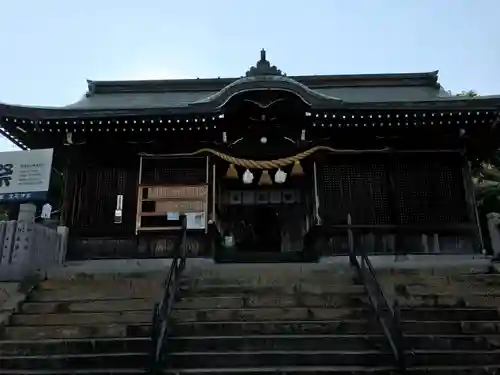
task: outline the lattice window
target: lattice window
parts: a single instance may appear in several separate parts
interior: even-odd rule
[[[169,159],[148,159],[143,159],[142,176],[141,184],[155,185],[168,184],[197,184],[206,182],[206,158],[191,158]]]
[[[352,216],[353,222],[357,224],[369,224],[373,225],[390,223],[390,201],[388,191],[388,180],[386,164],[379,160],[372,161],[359,158],[344,159],[332,158],[329,163],[323,165],[319,174],[321,214],[324,221],[330,224],[338,224],[345,223],[349,212]]]
[[[422,156],[418,158],[412,157],[400,157],[396,160],[393,172],[394,190],[396,201],[396,210],[397,214],[396,224],[455,223],[466,220],[466,205],[461,168],[461,161],[457,158],[434,155],[429,155],[426,157]]]
[[[437,166],[436,176],[438,181],[436,194],[437,200],[434,206],[434,214],[439,222],[447,222],[454,223],[467,221],[467,209],[461,164],[451,162],[441,163]]]
[[[432,214],[429,207],[430,199],[430,195],[429,165],[425,160],[407,159],[403,159],[397,158],[394,164],[393,176],[394,186],[394,193],[397,207],[396,210],[398,214],[396,218],[396,224],[405,224],[428,223],[432,222]]]

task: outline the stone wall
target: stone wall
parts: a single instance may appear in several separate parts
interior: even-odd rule
[[[63,263],[66,253],[68,229],[64,227],[60,227],[53,229],[35,223],[35,215],[36,207],[32,204],[21,204],[18,220],[0,222],[0,281],[22,280],[27,276],[38,273],[54,265]]]

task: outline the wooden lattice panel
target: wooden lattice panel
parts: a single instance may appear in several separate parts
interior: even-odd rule
[[[345,224],[347,215],[351,212],[353,223],[369,225],[398,224],[404,225],[421,224],[457,223],[467,220],[465,195],[461,169],[463,161],[457,156],[435,154],[422,154],[407,156],[361,157],[331,158],[328,162],[318,167],[318,178],[320,198],[320,213],[326,224]]]
[[[460,163],[447,162],[449,163],[442,163],[438,168],[437,174],[438,178],[437,204],[434,206],[435,210],[434,214],[439,222],[463,222],[467,220],[467,210],[465,189],[463,181],[462,169]]]
[[[136,169],[112,168],[86,168],[73,172],[75,176],[71,179],[73,185],[70,189],[73,199],[68,219],[71,231],[80,235],[96,236],[101,235],[120,235],[133,234],[135,229],[135,217],[137,197],[137,173]],[[116,207],[116,198],[119,194],[123,195],[123,223],[119,225],[114,224],[114,214]]]
[[[431,183],[429,169],[429,164],[426,160],[408,159],[398,159],[393,162],[394,168],[392,171],[392,176],[394,184],[395,209],[396,215],[395,220],[395,224],[405,224],[430,223],[432,220],[429,204],[431,200],[432,190],[430,184]]]
[[[372,162],[358,158],[352,160],[340,159],[332,159],[331,163],[322,165],[319,175],[321,216],[325,222],[332,224],[345,224],[347,216],[350,213],[355,224],[386,224],[390,222],[390,201],[387,186],[387,169],[385,164],[376,161]]]
[[[206,183],[206,158],[182,158],[180,159],[143,159],[141,184],[149,185],[195,184]]]
[[[394,190],[397,216],[395,224],[456,223],[466,221],[466,206],[464,186],[462,176],[460,159],[451,157],[445,157],[441,155],[429,155],[417,158],[413,157],[401,157],[396,159],[393,172]]]

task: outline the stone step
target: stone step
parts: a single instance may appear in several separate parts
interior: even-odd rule
[[[275,275],[262,277],[256,276],[248,276],[240,275],[232,277],[223,276],[217,277],[200,277],[192,276],[181,278],[181,284],[192,288],[203,287],[203,285],[216,285],[220,286],[231,285],[248,285],[256,288],[270,286],[284,286],[289,284],[298,285],[353,285],[356,278],[352,275],[345,277],[337,277],[333,276],[321,277],[312,277],[307,275],[292,277],[286,277],[274,274]]]
[[[239,308],[270,307],[343,307],[349,306],[356,307],[368,306],[369,301],[367,296],[363,294],[333,294],[329,293],[317,294],[298,293],[294,294],[284,294],[270,293],[268,294],[219,294],[211,296],[206,296],[202,294],[195,296],[179,296],[179,300],[175,303],[175,308],[208,309],[213,308]]]
[[[102,324],[98,325],[44,326],[12,326],[0,327],[0,336],[7,340],[34,340],[57,339],[90,338],[104,338],[127,337],[149,337],[151,326],[150,324]]]
[[[0,341],[0,356],[15,355],[15,356],[28,355],[48,355],[56,353],[61,354],[96,353],[142,352],[147,352],[151,346],[151,340],[147,337],[137,337],[133,338],[117,337],[119,338],[99,339],[59,339],[19,341]]]
[[[412,349],[416,350],[435,349],[477,350],[493,350],[500,349],[500,335],[490,335],[486,334],[481,336],[456,334],[457,335],[429,335],[407,334],[404,337],[408,350]]]
[[[407,284],[404,286],[400,285],[396,286],[397,290],[409,295],[416,294],[437,294],[444,293],[461,295],[465,296],[477,294],[482,295],[486,294],[499,295],[500,285],[496,286],[490,286],[483,284],[456,283],[455,283],[451,284],[440,285],[414,284]]]
[[[500,312],[494,308],[437,308],[415,307],[417,308],[400,308],[400,315],[402,320],[418,320],[433,321],[437,320],[450,321],[467,321],[476,320],[489,321],[487,320],[496,321],[500,321]]]
[[[405,374],[416,375],[427,375],[431,374],[438,375],[498,375],[500,372],[500,365],[489,365],[487,366],[476,365],[472,366],[449,366],[417,367],[406,370]]]
[[[462,265],[452,265],[445,267],[426,268],[420,267],[402,268],[404,267],[384,268],[377,269],[377,273],[395,276],[399,275],[408,276],[417,276],[422,275],[426,277],[455,276],[468,276],[490,274],[487,267],[481,266],[478,267],[468,264]],[[436,257],[440,258],[441,256]]]
[[[99,353],[85,354],[57,354],[33,356],[14,356],[0,357],[0,363],[2,363],[2,369],[7,371],[13,369],[19,370],[40,369],[76,369],[83,370],[81,369],[104,368],[109,367],[114,369],[119,368],[147,368],[151,356],[147,352],[131,353],[121,352],[123,353],[109,353],[103,354]]]
[[[168,357],[169,365],[176,368],[200,368],[204,366],[209,367],[227,368],[240,367],[298,366],[379,366],[385,364],[391,364],[394,360],[392,353],[380,351],[294,351],[267,351],[236,352],[234,351],[212,352],[170,352]]]
[[[364,287],[360,285],[344,284],[314,284],[308,283],[298,284],[293,282],[281,285],[269,285],[259,286],[244,284],[230,284],[224,285],[202,284],[196,287],[181,285],[179,290],[182,296],[202,296],[241,295],[292,295],[300,293],[315,295],[331,294],[346,295],[363,295],[365,292]]]
[[[400,374],[400,372],[391,367],[363,367],[357,366],[353,367],[349,366],[327,366],[321,367],[315,366],[301,367],[263,367],[241,368],[210,368],[188,369],[168,369],[163,371],[163,374],[168,375],[186,374],[187,375],[244,375],[265,374],[298,375],[296,374],[319,375],[359,375],[364,374],[393,375]],[[482,367],[474,366],[470,367],[464,366],[450,366],[417,368],[407,369],[405,373],[413,375],[429,375],[433,374],[438,375],[497,375],[500,370],[500,364],[494,366]]]
[[[442,272],[436,270],[436,271],[429,273],[428,271],[420,269],[409,269],[407,270],[401,270],[402,272],[394,271],[396,272],[388,272],[380,270],[376,270],[377,276],[380,280],[390,279],[395,281],[404,280],[411,282],[424,282],[435,285],[445,282],[451,283],[460,282],[466,283],[479,282],[487,284],[490,283],[500,283],[500,274],[494,273],[480,273],[460,272],[456,273],[444,268]]]
[[[290,374],[297,375],[301,374],[314,375],[318,374],[325,375],[351,375],[366,374],[389,375],[395,375],[400,373],[392,367],[388,367],[378,366],[374,367],[350,366],[326,366],[322,367],[316,366],[300,366],[292,367],[275,366],[271,367],[248,367],[226,368],[210,368],[204,367],[200,368],[178,369],[165,369],[162,374],[169,375],[179,375],[183,374],[196,375],[244,375],[267,374],[275,374],[286,375]]]
[[[406,334],[440,335],[453,334],[466,334],[471,335],[496,334],[500,334],[500,321],[455,321],[457,322],[449,321],[412,321],[406,320],[401,322],[402,331]]]
[[[214,264],[201,267],[193,266],[186,269],[184,273],[185,278],[205,280],[214,279],[231,280],[265,280],[281,282],[287,282],[300,279],[317,280],[321,281],[328,280],[336,281],[353,279],[354,271],[348,266],[339,267],[330,265],[307,263],[277,263],[269,264],[262,263],[260,264]]]
[[[99,288],[94,289],[82,290],[76,292],[67,289],[43,291],[37,290],[30,293],[27,300],[30,302],[51,302],[66,301],[70,302],[100,300],[121,300],[129,298],[154,299],[157,299],[161,293],[152,289],[137,290],[125,289],[107,290]]]
[[[79,374],[84,375],[88,374],[97,375],[130,375],[147,374],[149,370],[145,369],[136,368],[128,369],[123,368],[121,369],[86,369],[82,370],[76,369],[52,369],[48,370],[44,369],[18,370],[13,369],[7,370],[2,369],[1,375],[77,375]]]
[[[379,350],[387,347],[387,338],[381,334],[368,335],[364,334],[302,335],[257,335],[235,336],[204,336],[170,337],[167,342],[169,350],[182,351],[248,351],[263,348],[277,350],[299,350],[305,348],[309,350],[339,349],[346,350],[364,350],[375,349]],[[407,348],[417,350],[433,349],[480,350],[491,350],[500,349],[500,335],[486,335],[478,337],[471,335],[441,335],[437,336],[431,335],[424,336],[420,335],[404,335],[407,343]]]
[[[10,319],[12,325],[17,326],[48,326],[52,325],[61,326],[104,324],[121,324],[152,323],[152,311],[125,311],[123,312],[103,312],[78,313],[34,314],[14,314]]]
[[[37,285],[37,289],[41,291],[57,291],[62,289],[75,291],[82,290],[103,289],[107,290],[120,289],[138,289],[161,288],[165,278],[165,276],[158,278],[151,278],[147,277],[143,278],[131,278],[109,279],[51,279],[42,281]]]
[[[24,313],[28,313],[32,314],[37,313],[41,313],[45,314],[50,313],[88,312],[106,312],[129,311],[150,311],[153,309],[155,301],[150,299],[138,298],[127,298],[125,299],[115,299],[101,300],[79,301],[49,302],[26,302],[22,304],[20,311]]]
[[[378,334],[382,333],[380,326],[376,321],[369,322],[362,320],[334,320],[330,321],[273,321],[257,322],[241,321],[209,322],[190,322],[173,324],[170,329],[171,336],[213,336],[222,335],[226,336],[259,335],[298,334]]]
[[[448,293],[420,293],[406,296],[398,296],[398,301],[401,307],[416,307],[420,306],[435,307],[500,307],[500,295],[474,294],[467,294],[459,295]]]
[[[448,366],[452,365],[459,366],[471,366],[475,365],[481,367],[491,365],[496,365],[500,364],[500,351],[484,351],[462,350],[442,350],[438,351],[434,350],[417,350],[410,354],[405,355],[405,362],[406,366],[411,367],[438,366]]]
[[[208,336],[172,337],[167,340],[167,352],[173,351],[180,352],[184,351],[191,352],[201,352],[214,351],[218,352],[233,351],[249,351],[262,349],[282,351],[285,350],[301,350],[305,348],[308,350],[323,350],[327,349],[338,350],[381,350],[388,347],[386,338],[382,335],[326,335],[265,335],[243,336]]]
[[[364,319],[374,315],[371,311],[367,310],[359,309],[340,308],[336,309],[332,308],[299,308],[291,307],[281,308],[283,307],[274,308],[260,307],[262,308],[228,309],[176,309],[172,311],[171,319],[176,322],[238,321],[272,321],[279,320],[286,321],[309,320],[323,320]]]

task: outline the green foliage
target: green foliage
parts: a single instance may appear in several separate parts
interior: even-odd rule
[[[495,185],[483,186],[479,185],[476,189],[476,201],[478,208],[479,214],[485,215],[491,212],[500,212],[500,184],[493,184]]]
[[[455,96],[462,97],[475,97],[480,95],[474,90],[468,90],[466,91],[462,91],[459,93],[455,94]]]
[[[500,183],[492,183],[490,182],[483,185],[476,185],[476,200],[478,217],[484,242],[485,249],[491,252],[491,241],[489,234],[486,214],[493,212],[500,212]]]

